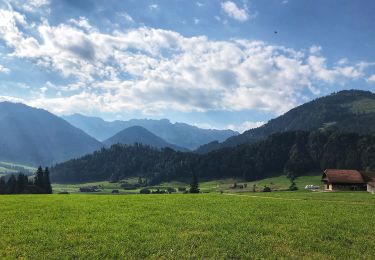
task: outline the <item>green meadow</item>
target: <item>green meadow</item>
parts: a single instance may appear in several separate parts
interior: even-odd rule
[[[226,179],[207,181],[201,181],[199,185],[202,192],[224,192],[235,193],[252,192],[254,184],[257,192],[262,190],[265,186],[270,187],[273,191],[278,190],[287,190],[291,184],[289,179],[285,176],[281,176],[275,177],[252,182],[245,182],[240,179]],[[94,194],[110,194],[114,189],[118,189],[120,194],[139,194],[140,188],[132,190],[125,190],[121,188],[121,183],[111,183],[107,181],[100,182],[96,182],[80,184],[53,184],[53,189],[55,193],[64,192],[75,193],[79,193],[79,187],[96,186],[101,190]],[[321,185],[321,175],[313,175],[297,177],[296,182],[299,192],[304,191],[304,187],[309,184],[317,185]],[[156,186],[152,186],[146,187],[152,190],[161,189],[165,189],[168,187],[178,189],[178,187],[189,187],[189,183],[174,181],[172,182],[166,182]],[[243,189],[232,189],[233,183],[247,183],[247,187]],[[138,179],[136,177],[123,180],[129,183],[136,183]]]
[[[206,194],[120,195],[71,194],[33,195],[0,195],[0,259],[70,259],[74,258],[93,259],[144,259],[217,259],[230,258],[239,259],[260,258],[373,259],[375,255],[374,219],[375,213],[375,196],[364,192],[352,193],[323,193],[319,192],[223,193],[213,192]]]

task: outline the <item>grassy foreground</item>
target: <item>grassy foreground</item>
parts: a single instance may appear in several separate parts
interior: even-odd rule
[[[71,258],[99,259],[106,258],[138,258],[170,259],[201,258],[319,258],[326,259],[340,258],[355,259],[362,258],[373,259],[375,252],[374,220],[375,212],[375,196],[365,193],[300,193],[280,192],[278,193],[219,194],[132,195],[123,196],[107,195],[28,195],[0,196],[0,258],[64,259]]]

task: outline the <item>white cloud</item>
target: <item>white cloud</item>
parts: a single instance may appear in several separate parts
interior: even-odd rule
[[[372,75],[368,78],[369,83],[370,82],[374,82],[375,84],[375,74],[374,74]]]
[[[1,65],[0,66],[0,73],[5,73],[6,74],[10,72],[10,69],[7,68]]]
[[[197,0],[196,4],[198,7],[202,7],[203,5],[204,4],[200,2],[198,1]]]
[[[225,13],[234,19],[239,20],[237,21],[243,22],[247,21],[250,17],[247,8],[246,4],[244,7],[245,8],[239,8],[234,2],[230,1],[226,1],[221,4],[221,7]]]
[[[261,121],[256,122],[250,121],[246,121],[239,125],[235,125],[231,124],[227,126],[227,129],[231,129],[232,130],[240,132],[238,133],[242,133],[247,130],[259,127],[265,124],[265,122]]]
[[[194,24],[197,24],[195,25],[199,24],[200,20],[201,19],[194,18]]]
[[[149,7],[150,10],[154,10],[158,9],[158,5],[156,4],[153,4],[149,5]]]
[[[317,45],[312,45],[314,46],[311,46],[309,50],[311,54],[318,54],[322,51],[322,47]]]
[[[48,5],[49,7],[50,1],[51,0],[9,0],[9,3],[12,5],[16,6],[26,12],[31,13],[45,12],[45,11],[49,12]]]
[[[130,23],[134,23],[134,20],[128,13],[124,12],[123,12],[119,15],[122,16],[125,20],[126,22]]]
[[[329,67],[320,47],[312,46],[311,51],[298,51],[282,46],[270,45],[264,42],[241,39],[234,39],[223,41],[210,40],[205,36],[185,37],[177,32],[145,27],[110,33],[102,33],[84,17],[54,26],[44,22],[36,25],[37,32],[30,36],[18,28],[27,25],[26,17],[14,11],[0,10],[0,38],[13,50],[9,55],[14,58],[28,59],[44,69],[53,70],[63,77],[69,78],[73,83],[63,86],[45,85],[60,94],[54,97],[34,96],[24,102],[32,105],[45,108],[57,113],[85,112],[89,114],[94,111],[117,113],[124,111],[140,111],[145,114],[153,114],[172,109],[183,112],[217,110],[238,111],[248,109],[262,110],[282,114],[305,98],[306,93],[314,95],[319,94],[319,86],[345,82],[365,76],[364,69],[372,64],[361,62],[357,64],[345,63]]]

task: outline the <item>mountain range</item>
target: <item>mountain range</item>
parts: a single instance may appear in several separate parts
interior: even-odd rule
[[[49,165],[58,162],[60,162],[92,152],[99,149],[103,146],[102,143],[91,137],[81,130],[71,125],[64,120],[52,114],[45,110],[33,108],[22,104],[18,104],[7,102],[0,102],[0,161],[14,162],[32,165]]]
[[[105,140],[111,137],[120,131],[133,126],[140,126],[169,143],[178,147],[182,147],[190,150],[194,150],[202,145],[216,140],[221,142],[232,136],[238,135],[240,133],[230,130],[203,129],[184,123],[172,123],[166,119],[159,120],[143,119],[134,119],[127,121],[120,121],[118,120],[109,122],[97,117],[90,117],[79,114],[74,114],[67,116],[63,116],[64,119],[73,125],[81,129],[98,140]]]
[[[273,134],[294,131],[340,130],[342,132],[375,135],[375,94],[367,91],[349,90],[332,94],[312,101],[297,107],[277,118],[271,120],[261,127],[249,130],[239,135],[235,132],[228,130],[212,130],[202,129],[182,123],[172,123],[167,120],[136,120],[107,122],[99,118],[92,118],[76,114],[65,118],[71,123],[45,110],[33,108],[25,105],[6,102],[0,102],[0,161],[5,161],[33,165],[49,165],[85,155],[106,146],[118,143],[125,144],[140,143],[157,148],[167,147],[179,151],[185,151],[201,145],[195,152],[201,154],[243,144],[250,144],[264,140]],[[93,135],[109,136],[103,143],[92,137]],[[202,145],[206,141],[211,143]]]
[[[124,144],[131,145],[137,143],[144,144],[156,148],[163,148],[167,147],[173,149],[177,151],[182,151],[186,152],[189,151],[185,148],[179,147],[168,143],[161,138],[152,133],[146,129],[140,126],[132,126],[121,131],[116,134],[103,142],[106,146],[110,146],[116,144]]]
[[[74,126],[67,121],[45,110],[31,107],[20,103],[0,102],[0,161],[26,164],[31,166],[50,165],[79,157],[97,150],[104,146],[109,146],[116,143],[127,144],[141,143],[158,149],[166,147],[179,151],[189,151],[186,147],[194,147],[202,144],[207,140],[221,140],[238,133],[228,130],[207,130],[181,123],[172,124],[167,120],[138,120],[107,122],[99,118],[91,118],[78,115],[68,117],[87,126],[82,129]],[[99,133],[104,131],[111,136],[102,142],[86,133],[87,128],[94,129]],[[154,132],[166,137],[170,134],[170,139],[187,146],[180,146],[166,141]],[[152,132],[139,125],[144,125],[153,130]]]

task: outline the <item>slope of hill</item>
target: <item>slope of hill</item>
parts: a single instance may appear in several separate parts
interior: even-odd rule
[[[162,139],[171,144],[193,150],[202,145],[216,140],[221,142],[227,139],[227,138],[238,134],[238,132],[227,130],[203,129],[183,123],[172,123],[166,119],[159,120],[141,119],[134,119],[127,121],[115,121],[109,122],[97,117],[90,117],[78,114],[67,116],[62,117],[73,125],[81,129],[90,135],[100,140],[105,140],[122,130],[134,126],[141,126]]]
[[[149,131],[142,127],[138,126],[132,126],[121,131],[110,138],[102,142],[106,145],[110,146],[114,144],[124,144],[131,145],[137,143],[150,146],[156,148],[163,148],[168,147],[175,150],[180,151],[186,151],[188,150],[168,143],[161,138],[155,135]]]
[[[29,164],[34,166],[41,165],[48,165],[66,160],[92,152],[100,148],[102,144],[79,129],[74,127],[64,120],[44,110],[30,107],[23,104],[18,104],[7,102],[0,102],[0,160],[5,161]]]
[[[117,179],[140,176],[138,177],[147,178],[149,184],[153,184],[175,180],[190,180],[193,172],[200,180],[209,179],[240,178],[250,181],[288,174],[295,177],[303,175],[309,172],[318,172],[326,168],[349,168],[363,170],[375,170],[375,136],[327,130],[319,130],[314,132],[296,131],[274,134],[262,141],[252,144],[245,144],[234,147],[223,148],[204,155],[177,152],[167,148],[159,150],[138,144],[133,146],[121,145],[114,145],[108,149],[104,149],[78,159],[59,164],[51,170],[52,180],[58,182],[84,182],[109,180],[110,176],[117,175]]]
[[[324,128],[333,128],[348,132],[353,132],[363,134],[375,134],[375,94],[369,91],[351,90],[345,90],[320,98],[304,104],[293,109],[281,116],[271,120],[266,124],[257,128],[249,130],[239,135],[231,137],[221,143],[212,143],[204,145],[197,149],[197,153],[206,153],[222,147],[232,147],[240,144],[259,141],[274,133],[298,130],[312,131]]]

